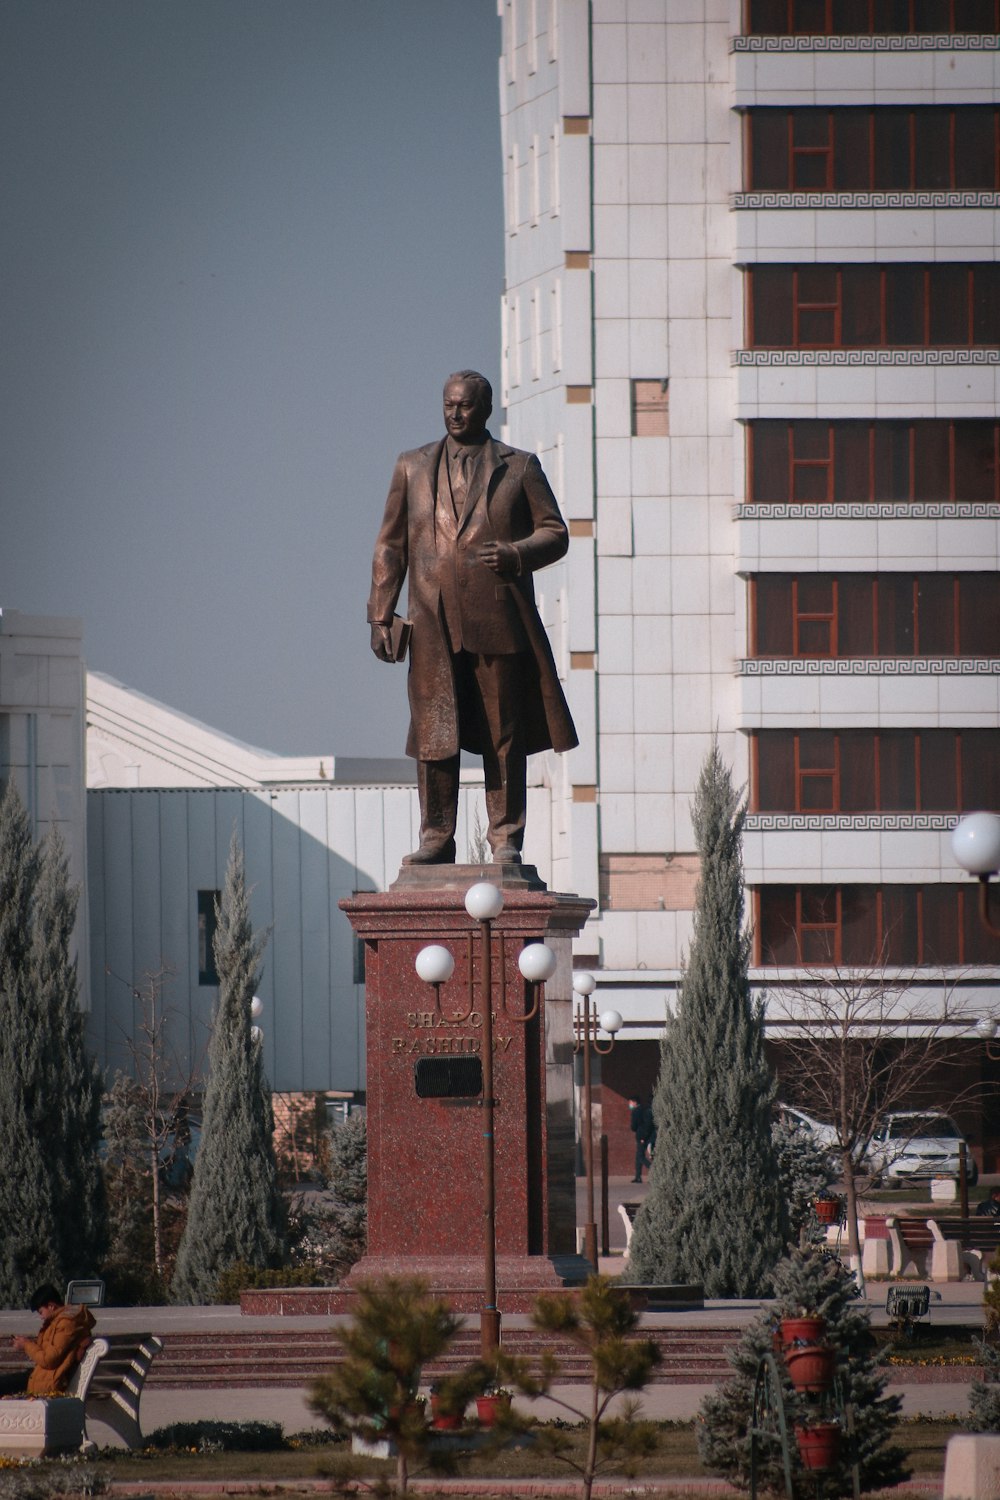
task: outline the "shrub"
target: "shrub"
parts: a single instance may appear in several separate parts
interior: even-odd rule
[[[160,1450],[177,1449],[189,1450],[196,1449],[201,1452],[272,1451],[288,1447],[281,1424],[275,1422],[255,1421],[232,1422],[220,1421],[195,1421],[174,1423],[158,1429],[146,1436],[143,1446]]]
[[[323,1285],[323,1278],[313,1266],[290,1266],[275,1268],[250,1267],[241,1262],[227,1268],[220,1276],[217,1283],[216,1299],[219,1304],[238,1304],[241,1291],[251,1289],[281,1288]]]

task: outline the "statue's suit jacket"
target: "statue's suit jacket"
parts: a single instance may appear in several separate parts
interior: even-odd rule
[[[452,546],[441,548],[435,530],[437,483],[444,439],[398,456],[374,553],[368,621],[389,623],[408,572],[408,614],[413,624],[408,682],[411,721],[406,753],[420,760],[444,760],[464,749],[481,752],[478,722],[457,698],[449,643],[443,621],[443,601],[449,605],[449,618],[460,620],[463,649],[485,655],[524,652],[525,676],[520,695],[526,754],[546,749],[567,750],[579,743],[556,672],[551,648],[535,606],[532,573],[566,554],[569,536],[537,457],[487,437],[476,480],[467,497]],[[490,539],[515,545],[522,572],[503,578],[477,560],[478,549]]]

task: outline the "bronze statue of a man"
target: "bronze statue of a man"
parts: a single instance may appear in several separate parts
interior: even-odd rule
[[[492,410],[492,389],[483,375],[466,369],[449,377],[444,389],[445,437],[398,457],[374,554],[368,613],[373,653],[382,661],[392,661],[390,625],[405,577],[409,574],[408,613],[412,623],[408,688],[411,717],[406,753],[417,760],[421,822],[419,846],[403,863],[454,863],[460,749],[483,755],[489,840],[495,863],[519,863],[526,822],[526,755],[550,748],[564,752],[578,743],[547,638],[535,605],[532,573],[566,554],[569,536],[537,457],[494,440],[485,426]]]

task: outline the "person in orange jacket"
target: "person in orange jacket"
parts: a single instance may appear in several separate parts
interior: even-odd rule
[[[0,1375],[0,1396],[25,1393],[30,1396],[46,1396],[65,1392],[70,1377],[90,1339],[95,1320],[88,1307],[62,1305],[58,1291],[50,1284],[44,1284],[35,1291],[30,1300],[31,1310],[39,1315],[42,1321],[37,1337],[13,1336],[12,1344],[32,1361],[32,1365]]]

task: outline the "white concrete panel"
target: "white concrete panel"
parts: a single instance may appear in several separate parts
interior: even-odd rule
[[[563,406],[560,418],[563,431],[562,458],[564,489],[558,496],[566,518],[590,519],[594,514],[593,427],[593,408],[590,404],[567,404]]]
[[[626,144],[629,139],[629,109],[628,104],[629,92],[625,83],[596,84],[593,89],[593,138],[603,144]]]
[[[562,116],[588,116],[590,112],[590,61],[591,45],[589,19],[586,9],[574,0],[558,0],[559,83],[559,111]],[[595,36],[594,48],[603,57],[607,50],[606,42],[599,43]]]
[[[617,556],[630,557],[633,552],[631,501],[626,497],[598,498],[597,510],[597,550],[599,556]]]
[[[627,258],[630,252],[631,235],[630,226],[631,214],[625,203],[595,204],[593,211],[593,246],[595,257]]]
[[[634,680],[631,675],[602,673],[598,677],[599,721],[602,733],[633,733],[635,729],[634,708]]]
[[[632,852],[636,847],[635,798],[630,794],[610,792],[603,788],[603,777],[599,819],[601,846],[605,851]]]
[[[665,259],[668,252],[667,209],[664,203],[631,205],[626,209],[628,228],[628,253],[635,259]]]
[[[589,251],[591,247],[591,144],[589,136],[569,135],[562,138],[559,149],[561,245],[564,251]]]
[[[593,539],[588,538],[572,538],[567,560],[569,611],[569,650],[587,653],[596,649],[595,580],[595,552]]]
[[[633,620],[630,612],[617,615],[611,614],[605,606],[601,613],[599,637],[599,660],[602,673],[632,673],[634,666],[633,639]]]
[[[562,343],[562,376],[566,385],[589,386],[593,379],[591,321],[592,315],[591,292],[591,278],[584,271],[566,272],[562,280],[562,310],[563,316]]]
[[[666,28],[661,24],[641,24],[630,17],[630,23],[627,28],[627,65],[629,82],[635,84],[664,84],[667,78],[666,63]]]
[[[648,84],[631,82],[627,92],[626,122],[628,137],[633,143],[665,143],[667,131],[667,92],[661,84]]]
[[[601,732],[599,742],[600,769],[602,795],[612,793],[631,793],[635,791],[635,737],[631,734],[610,734]]]
[[[671,550],[671,533],[674,525],[673,514],[677,502],[658,497],[636,496],[632,502],[633,536],[636,553],[644,555],[664,555]]]
[[[598,557],[598,598],[602,617],[615,614],[632,616],[633,609],[633,560],[614,557]]]
[[[672,670],[674,661],[673,650],[673,619],[664,601],[663,612],[634,616],[633,623],[634,670],[637,677],[654,675],[666,685],[666,674]],[[646,684],[639,683],[637,688],[641,696],[646,690]]]
[[[665,497],[669,490],[669,457],[670,439],[663,437],[642,437],[634,440],[631,447],[630,464],[632,493],[637,497]]]
[[[671,576],[664,559],[636,557],[632,565],[633,592],[632,611],[635,616],[662,616],[669,613],[673,607],[671,592]]]

